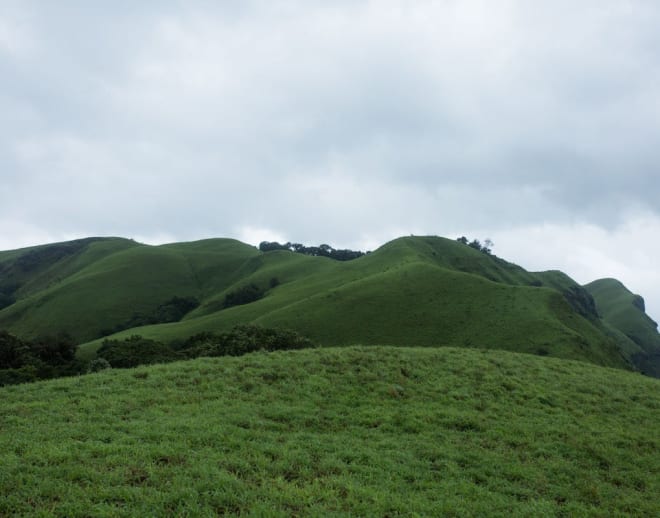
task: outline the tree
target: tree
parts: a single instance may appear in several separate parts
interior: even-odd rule
[[[112,340],[105,340],[97,352],[97,358],[103,358],[109,362],[112,367],[117,368],[129,368],[144,364],[165,363],[182,359],[181,355],[163,343],[141,337],[143,336],[134,335],[124,341]]]
[[[264,295],[266,291],[252,283],[251,284],[243,286],[225,295],[224,304],[224,308],[228,308],[234,306],[247,304],[261,299]]]
[[[276,242],[270,242],[264,241],[259,244],[259,251],[266,252],[277,250],[288,250],[293,252],[311,256],[318,256],[327,257],[335,260],[346,261],[361,257],[366,254],[360,251],[344,250],[337,250],[327,244],[322,244],[318,246],[306,246],[302,244],[288,242],[283,245]]]
[[[491,254],[494,243],[489,238],[485,239],[483,246],[480,241],[477,239],[470,241],[464,236],[457,238],[457,242],[468,246],[474,249],[489,255]]]
[[[34,359],[31,353],[29,345],[18,338],[4,331],[0,331],[0,369],[10,369],[19,368],[29,363]]]
[[[50,365],[59,366],[69,363],[74,360],[77,347],[70,336],[64,332],[54,336],[46,336],[38,338],[30,344],[31,352],[42,361]]]

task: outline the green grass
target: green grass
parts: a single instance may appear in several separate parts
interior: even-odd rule
[[[578,362],[496,351],[447,348],[352,347],[255,354],[237,358],[206,359],[1,388],[0,400],[0,514],[52,516],[214,516],[218,514],[260,516],[654,516],[660,515],[660,383],[640,375]]]
[[[600,279],[585,286],[595,299],[599,310],[606,321],[624,333],[636,342],[640,347],[648,352],[652,351],[660,345],[660,335],[657,330],[657,324],[645,313],[643,299],[629,291],[625,286],[615,279]]]
[[[253,248],[233,240],[208,240],[186,246],[167,245],[159,247],[142,245],[114,248],[108,246],[116,241],[94,243],[79,257],[74,271],[43,289],[24,298],[0,312],[0,326],[24,337],[31,338],[64,330],[80,342],[88,341],[98,336],[101,330],[114,327],[128,320],[137,312],[147,313],[173,296],[202,296],[230,282],[236,271],[248,257],[259,253]]]
[[[615,279],[601,279],[584,286],[594,298],[605,323],[615,331],[625,336],[620,342],[624,345],[624,351],[638,367],[649,374],[660,377],[660,334],[658,334],[657,325],[645,312],[643,298],[630,292],[625,286]]]

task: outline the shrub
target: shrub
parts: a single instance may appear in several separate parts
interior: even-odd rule
[[[92,360],[89,364],[88,369],[88,373],[93,373],[112,368],[111,365],[105,358],[100,357]]]
[[[181,355],[173,350],[165,344],[135,335],[123,341],[113,340],[105,340],[100,348],[97,352],[97,358],[105,358],[113,368],[129,368],[144,364],[165,363],[182,359]]]
[[[99,330],[99,336],[106,336],[128,329],[149,325],[164,323],[178,322],[188,313],[199,306],[199,301],[194,297],[183,297],[175,296],[161,304],[151,311],[146,313],[136,312],[127,320],[112,327]]]
[[[203,333],[192,337],[183,345],[182,350],[188,357],[209,356],[223,356],[227,355],[236,356],[262,349],[268,351],[309,348],[316,345],[307,338],[292,330],[267,328],[254,325],[238,325],[227,333],[217,334]]]
[[[28,363],[31,363],[34,359],[31,351],[29,345],[17,337],[10,334],[5,331],[0,331],[0,369],[10,369],[19,368]]]
[[[36,368],[31,365],[27,365],[20,368],[12,369],[0,369],[0,386],[31,382],[35,381],[39,379]]]
[[[226,294],[224,301],[224,308],[247,304],[260,299],[265,295],[265,291],[253,283],[242,287],[241,287],[234,291]]]

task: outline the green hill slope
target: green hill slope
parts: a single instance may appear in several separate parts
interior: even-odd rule
[[[239,323],[250,322],[263,325],[293,328],[324,345],[373,344],[424,345],[430,346],[445,345],[497,348],[590,361],[604,365],[621,366],[627,365],[613,340],[604,334],[594,310],[582,307],[576,293],[592,301],[580,286],[559,272],[533,274],[498,258],[484,254],[454,241],[435,237],[400,238],[390,242],[368,256],[345,263],[280,251],[261,254],[249,260],[237,282],[210,298],[180,323],[146,327],[125,331],[119,337],[137,333],[158,340],[186,337],[207,330],[224,331]],[[248,283],[265,286],[272,277],[280,282],[262,300],[224,310],[221,303],[226,293]],[[88,356],[101,342],[82,347]]]
[[[39,247],[44,258],[32,276],[15,274],[29,250],[0,253],[0,266],[10,273],[6,279],[19,279],[14,302],[0,311],[0,327],[26,338],[66,331],[82,344],[81,357],[91,358],[104,335],[130,326],[136,315],[149,314],[174,297],[193,297],[200,305],[177,322],[132,328],[115,335],[119,338],[136,334],[166,342],[205,331],[226,331],[240,322],[293,328],[324,345],[381,344],[496,348],[589,361],[608,366],[629,367],[628,340],[611,330],[599,319],[591,294],[561,272],[532,273],[501,259],[452,240],[435,237],[406,237],[389,242],[374,252],[353,261],[341,262],[279,250],[265,253],[235,240],[217,239],[153,247],[118,239],[94,239],[77,241],[68,255],[57,252],[68,244]],[[226,298],[251,285],[265,296],[248,304],[226,307]]]
[[[54,276],[55,267],[41,267],[37,280],[43,278],[42,269],[50,280],[41,290],[25,290],[35,281],[25,282],[17,292],[19,300],[0,312],[0,326],[27,338],[64,331],[80,342],[88,341],[99,336],[104,329],[111,329],[127,321],[136,313],[147,313],[174,296],[201,296],[211,293],[229,283],[245,260],[258,252],[252,247],[233,240],[219,239],[181,245],[149,246],[112,239],[89,242],[73,256],[67,258],[66,267],[68,275]],[[20,262],[25,255],[21,255],[13,261],[12,266]],[[57,272],[64,268],[56,262]]]
[[[660,486],[660,382],[632,373],[576,362],[502,352],[465,349],[394,348],[377,346],[251,354],[240,358],[207,359],[0,388],[0,515],[79,516],[212,516],[216,515],[311,516],[658,516]]]
[[[627,351],[634,365],[644,372],[660,378],[660,336],[657,323],[652,320],[645,312],[644,300],[641,296],[633,294],[621,283],[614,279],[600,279],[585,286],[595,299],[598,309],[606,323],[629,339]]]

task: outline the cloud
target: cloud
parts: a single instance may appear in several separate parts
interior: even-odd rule
[[[515,235],[557,234],[554,229],[580,229],[583,246],[601,250],[601,232],[624,243],[620,229],[643,222],[630,213],[660,214],[657,136],[660,132],[660,4],[641,0],[538,1],[506,0],[496,3],[480,0],[405,2],[401,0],[321,2],[122,2],[109,5],[73,1],[50,3],[5,1],[0,9],[0,175],[0,227],[19,237],[19,228],[42,241],[69,235],[127,235],[158,242],[158,236],[184,240],[207,236],[277,236],[291,240],[373,248],[384,240],[409,233]],[[634,245],[648,255],[655,250],[645,241]]]
[[[590,223],[578,222],[567,225],[548,223],[537,225],[522,226],[494,233],[495,252],[502,257],[515,257],[517,262],[526,269],[535,270],[559,269],[570,273],[575,280],[584,284],[600,278],[611,277],[619,279],[632,291],[644,295],[648,312],[654,316],[660,315],[660,272],[657,267],[657,259],[660,255],[660,242],[656,238],[660,233],[660,217],[657,213],[632,211],[626,214],[622,223],[610,230]]]

